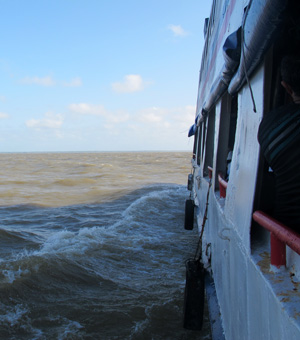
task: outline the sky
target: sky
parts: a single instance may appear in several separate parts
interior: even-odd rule
[[[194,123],[200,66],[204,39],[203,30],[205,17],[209,17],[212,0],[54,0],[0,0],[1,9],[0,16],[1,47],[0,51],[0,152],[135,151],[192,151],[193,140],[187,137],[189,128]]]

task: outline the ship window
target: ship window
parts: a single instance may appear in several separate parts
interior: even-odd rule
[[[298,1],[293,0],[288,3],[288,7],[286,13],[285,26],[279,38],[269,51],[265,58],[264,79],[264,114],[277,107],[287,104],[291,100],[284,89],[281,85],[280,68],[280,63],[284,54],[293,54],[299,52],[300,48],[300,26],[298,18],[299,10],[300,6]],[[257,183],[253,209],[256,210],[261,210],[269,215],[273,215],[274,206],[275,186],[273,173],[270,169],[263,156],[261,154],[258,169]],[[251,244],[253,248],[258,241],[263,242],[267,242],[269,238],[269,233],[253,221],[251,229]]]
[[[199,137],[199,127],[197,127],[196,130],[194,137],[193,153],[193,159],[196,159],[198,151],[198,150],[199,144],[198,146],[199,141],[198,143]]]
[[[193,153],[193,158],[196,162],[196,163],[199,167],[202,163],[203,157],[203,153],[204,147],[203,149],[205,134],[204,136],[205,126],[204,122],[197,126],[194,138]]]
[[[206,140],[205,146],[206,145],[204,153],[204,159],[205,159],[203,171],[203,176],[208,176],[208,166],[213,167],[213,162],[214,142],[215,122],[215,108],[213,108],[209,113],[207,119]]]
[[[194,153],[196,158],[197,164],[198,165],[200,166],[202,164],[203,156],[204,137],[205,137],[204,133],[205,129],[205,125],[203,121],[197,129],[197,136],[195,136],[195,140]]]
[[[201,148],[199,148],[199,152],[201,152],[200,158],[201,156],[201,162],[203,163],[204,152],[205,148],[206,131],[206,125],[207,127],[206,121],[207,120],[205,120],[202,125],[201,128]]]
[[[235,139],[236,126],[237,118],[237,96],[232,97],[228,94],[223,96],[221,104],[220,120],[219,131],[218,146],[217,155],[217,161],[216,165],[217,173],[215,177],[215,189],[218,190],[220,189],[219,177],[228,182],[229,179],[231,162]],[[221,190],[222,188],[222,180],[221,182]]]
[[[201,163],[201,156],[202,140],[202,123],[198,128],[198,136],[197,141],[198,139],[197,146],[197,154],[196,152],[197,165],[200,165]]]
[[[264,83],[264,113],[268,112],[273,109],[282,105],[285,103],[285,92],[280,83],[281,79],[280,74],[280,62],[281,58],[278,53],[275,52],[276,48],[274,45],[269,51],[265,58]],[[275,194],[275,185],[273,173],[262,155],[260,157],[258,168],[257,182],[253,210],[261,210],[269,215],[273,215],[274,200]],[[251,247],[253,248],[259,240],[259,244],[264,243],[269,244],[269,233],[255,222],[253,222],[251,229]]]

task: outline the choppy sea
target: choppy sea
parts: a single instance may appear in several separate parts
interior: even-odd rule
[[[184,215],[184,202],[188,195],[186,186],[190,165],[191,154],[184,152],[139,153],[0,153],[1,164],[0,171],[0,339],[154,339],[210,339],[208,317],[205,316],[204,329],[199,332],[185,330],[182,326],[185,277],[185,260],[194,255],[198,235],[196,230],[186,232],[183,227]]]

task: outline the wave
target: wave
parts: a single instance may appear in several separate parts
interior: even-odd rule
[[[34,233],[21,231],[13,231],[4,229],[0,229],[0,238],[1,242],[6,243],[11,243],[28,242],[35,243],[36,236]]]
[[[24,249],[34,249],[38,248],[41,243],[40,237],[34,233],[30,232],[18,231],[12,231],[8,230],[0,229],[0,256],[2,257],[2,261],[4,261],[8,258],[12,258],[12,255]]]
[[[1,174],[11,182],[0,188],[10,193],[10,197],[2,196],[0,202],[1,225],[0,236],[0,339],[139,339],[143,338],[168,339],[196,339],[197,337],[183,331],[181,327],[181,303],[184,285],[184,262],[191,254],[197,232],[183,232],[183,216],[186,187],[175,184],[155,184],[160,183],[185,183],[187,170],[182,167],[189,155],[147,153],[141,154],[79,154],[67,154],[13,155],[13,160],[3,156]]]
[[[57,180],[54,182],[54,186],[56,184],[64,186],[76,186],[90,184],[94,184],[98,181],[92,178],[70,178],[68,179],[63,179]]]
[[[0,237],[4,236],[21,245],[27,239],[36,241],[35,245],[22,248],[15,248],[11,256],[0,262],[0,337],[8,339],[19,338],[42,339],[46,338],[63,339],[97,338],[110,339],[116,338],[116,334],[125,339],[149,338],[151,334],[157,338],[168,338],[171,328],[164,328],[167,323],[174,325],[176,336],[170,336],[173,340],[182,331],[177,328],[184,280],[184,259],[191,250],[187,241],[191,234],[183,233],[183,199],[187,191],[183,186],[166,184],[147,186],[105,204],[89,204],[55,208],[44,208],[29,206],[16,207],[11,210],[12,215],[31,216],[33,225],[24,226],[27,231],[21,229],[16,233],[9,230],[0,230]]]
[[[149,187],[142,197],[137,198],[128,204],[126,199],[115,206],[119,208],[127,204],[126,208],[118,214],[110,210],[114,203],[108,204],[105,211],[107,223],[102,226],[97,226],[98,213],[91,216],[89,210],[84,212],[86,208],[80,211],[75,206],[60,223],[62,230],[55,231],[55,224],[47,222],[47,226],[52,228],[43,234],[43,227],[38,227],[36,233],[32,232],[0,230],[0,236],[5,244],[11,245],[13,250],[18,254],[17,261],[17,274],[23,267],[21,261],[25,261],[27,270],[29,268],[28,257],[40,258],[58,257],[62,259],[74,259],[88,263],[88,258],[99,258],[103,255],[110,260],[114,260],[120,256],[135,257],[131,254],[142,252],[146,249],[155,248],[163,242],[164,238],[170,237],[174,230],[169,226],[173,223],[179,224],[178,215],[183,213],[176,202],[178,197],[182,197],[184,192],[181,186],[163,186]],[[46,213],[49,218],[53,218],[60,213],[66,213],[61,210],[56,214],[53,209],[43,209],[35,212],[33,206],[28,216],[35,217],[36,223],[42,223]],[[62,223],[78,225],[77,231],[70,228],[64,227]],[[23,247],[33,251],[26,250],[23,254],[17,252]],[[113,217],[117,217],[116,221],[110,224],[109,223]],[[23,212],[27,208],[22,206]],[[99,209],[97,205],[92,209]],[[13,276],[10,274],[10,283]]]

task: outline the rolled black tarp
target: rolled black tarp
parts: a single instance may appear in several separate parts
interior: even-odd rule
[[[277,37],[283,24],[284,11],[287,5],[288,0],[252,0],[247,8],[244,19],[242,33],[242,49],[241,58],[238,69],[236,73],[229,84],[228,91],[231,95],[235,95],[245,83],[246,79],[245,74],[245,69],[249,77],[252,74],[263,59],[266,52]]]
[[[223,48],[224,64],[220,73],[218,77],[213,84],[210,90],[209,95],[202,108],[203,113],[209,112],[213,106],[222,96],[226,92],[233,75],[239,65],[241,48],[241,28],[240,28],[228,36],[224,43]]]

